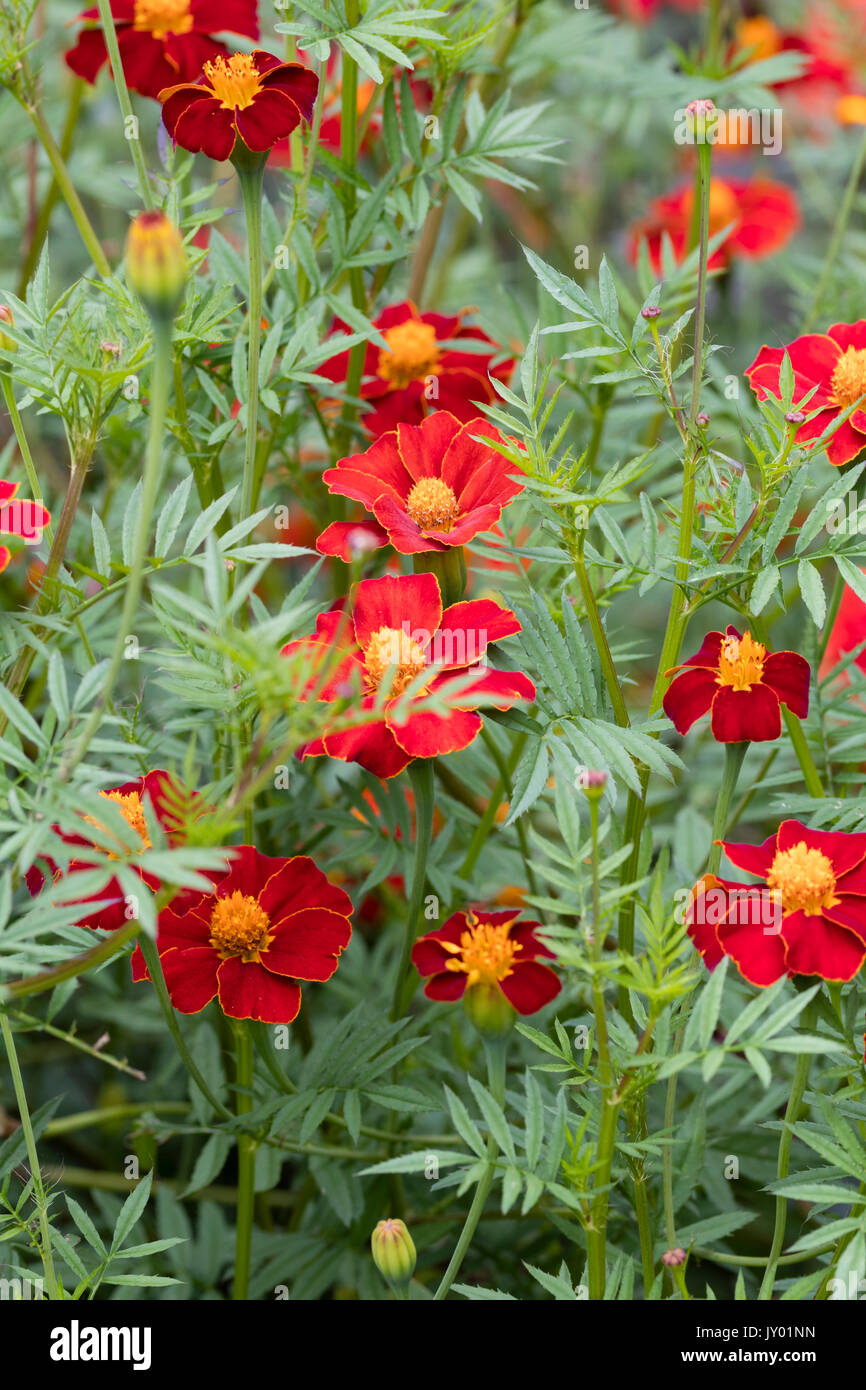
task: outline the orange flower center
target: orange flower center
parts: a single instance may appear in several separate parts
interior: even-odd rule
[[[385,331],[384,336],[390,350],[380,349],[376,374],[400,388],[407,386],[410,382],[438,372],[439,352],[434,326],[418,320],[410,319]]]
[[[753,50],[748,62],[754,62],[771,57],[779,51],[781,46],[781,35],[775,24],[766,16],[756,16],[739,21],[736,28],[735,46],[737,51]]]
[[[460,513],[456,496],[451,487],[440,478],[430,477],[422,479],[413,485],[407,499],[407,511],[410,518],[423,530],[449,530]]]
[[[149,32],[160,40],[168,34],[185,34],[192,30],[194,21],[191,12],[190,0],[135,0],[134,11],[134,30]]]
[[[402,694],[417,676],[426,669],[427,663],[422,647],[410,637],[407,632],[384,626],[373,634],[364,650],[368,687],[374,692],[378,690],[390,672],[387,692],[395,698]]]
[[[836,402],[841,406],[846,407],[852,404],[866,393],[866,349],[850,347],[841,356],[834,370],[831,385]]]
[[[226,897],[218,900],[212,912],[210,920],[210,944],[222,960],[238,956],[246,963],[258,961],[262,952],[266,951],[273,937],[269,931],[270,921],[257,899],[236,890]]]
[[[226,109],[245,109],[252,105],[261,88],[261,77],[251,56],[246,54],[235,54],[227,59],[221,56],[204,63],[203,72],[215,96]]]
[[[838,901],[835,895],[836,878],[831,860],[816,848],[807,847],[802,841],[789,849],[777,852],[767,876],[767,883],[771,890],[781,896],[783,915],[800,910],[809,915],[819,915],[822,908],[831,907]]]
[[[467,974],[467,987],[478,984],[495,985],[512,974],[514,958],[522,949],[521,944],[511,939],[509,934],[515,918],[508,922],[497,924],[481,922],[470,911],[467,915],[468,929],[461,934],[460,943],[442,942],[443,948],[453,957],[446,962],[446,969],[455,972],[461,972]]]
[[[115,803],[130,826],[139,836],[142,842],[139,854],[152,846],[147,831],[142,801],[138,793],[127,793],[99,791],[100,796]],[[84,816],[85,821],[101,831],[106,829],[103,823],[91,816]],[[116,854],[106,851],[108,858],[115,859],[121,857]]]
[[[753,640],[748,630],[742,638],[727,635],[723,640],[720,652],[716,683],[723,686],[729,686],[738,691],[750,690],[753,685],[761,682],[767,648]]]

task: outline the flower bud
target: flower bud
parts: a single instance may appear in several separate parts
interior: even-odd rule
[[[805,421],[806,417],[805,412],[797,410],[793,410],[786,413],[785,418],[786,422],[799,425]]]
[[[516,1012],[497,984],[477,983],[466,988],[463,998],[464,1011],[472,1024],[482,1036],[491,1040],[504,1037],[510,1032],[516,1020]]]
[[[690,131],[698,144],[713,143],[708,137],[718,121],[718,112],[712,99],[699,99],[688,104],[685,109]]]
[[[577,775],[577,785],[590,800],[598,800],[603,794],[607,781],[607,774],[604,770],[583,768]]]
[[[678,1247],[666,1251],[662,1254],[661,1259],[663,1265],[668,1268],[675,1268],[680,1266],[686,1261],[686,1251],[682,1248]]]
[[[697,416],[697,423],[701,428],[705,428],[710,422],[710,416],[705,412],[700,412]]]
[[[187,258],[179,231],[171,221],[160,212],[146,212],[136,217],[130,226],[127,241],[127,269],[129,282],[141,299],[152,318],[165,320],[173,318],[182,301],[187,277]]]
[[[416,1266],[416,1249],[405,1223],[399,1219],[390,1218],[379,1221],[371,1237],[371,1251],[374,1262],[381,1275],[393,1287],[402,1288],[411,1281]]]
[[[648,305],[641,310],[641,315],[645,320],[650,321],[659,317],[662,311],[659,305]]]
[[[17,347],[16,341],[3,331],[2,326],[0,326],[0,352],[8,354],[14,352]],[[11,309],[6,305],[0,305],[0,325],[7,324],[14,327],[14,318]]]

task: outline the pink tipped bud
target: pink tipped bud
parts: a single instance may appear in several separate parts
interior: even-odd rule
[[[660,1258],[664,1266],[668,1268],[673,1268],[681,1266],[686,1261],[686,1251],[682,1248],[678,1247],[665,1251]]]
[[[641,314],[644,319],[648,321],[658,318],[661,314],[661,308],[656,305],[649,305],[641,310]]]
[[[374,1262],[381,1275],[393,1287],[403,1287],[411,1281],[416,1263],[416,1249],[405,1223],[399,1219],[390,1218],[379,1221],[371,1237],[371,1251]]]
[[[806,417],[804,412],[797,410],[793,410],[786,413],[785,418],[788,423],[793,424],[800,424],[804,422]]]

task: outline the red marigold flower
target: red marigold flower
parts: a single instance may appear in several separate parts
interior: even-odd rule
[[[439,1001],[453,1001],[461,998],[467,989],[479,986],[498,989],[513,1008],[522,1015],[532,1014],[548,1004],[561,990],[560,982],[553,970],[538,961],[537,957],[554,958],[554,954],[538,940],[535,934],[540,925],[537,921],[521,921],[519,911],[509,910],[495,912],[476,910],[456,913],[441,927],[421,937],[412,948],[412,960],[421,977],[427,980],[423,991],[428,998]]]
[[[515,614],[489,599],[458,602],[444,611],[438,581],[432,573],[364,580],[353,588],[351,615],[336,608],[318,616],[315,634],[289,643],[281,650],[286,657],[307,656],[314,670],[302,697],[334,702],[360,691],[359,714],[369,716],[355,728],[326,733],[298,750],[298,757],[326,755],[359,764],[384,779],[399,774],[414,758],[440,755],[468,747],[482,729],[478,706],[487,702],[502,710],[535,698],[535,685],[523,674],[484,666],[487,645],[522,631]],[[468,671],[478,676],[454,693],[445,716],[420,706],[432,692],[447,698],[458,677],[462,686]],[[419,677],[421,685],[408,701],[399,699]],[[382,688],[388,696],[383,707],[380,702]]]
[[[184,82],[159,91],[164,125],[175,142],[191,152],[202,152],[216,160],[227,160],[231,155],[238,139],[252,152],[262,153],[270,149],[276,141],[289,135],[305,119],[310,121],[318,87],[318,76],[301,64],[285,62],[258,48],[251,54],[235,54],[228,58],[219,56],[204,63],[202,72],[195,82]]]
[[[230,866],[226,872],[206,875],[214,880],[211,893],[184,890],[159,914],[157,945],[172,1005],[182,1013],[198,1013],[217,995],[223,1012],[230,1017],[284,1025],[296,1019],[301,1003],[300,981],[326,981],[336,972],[340,954],[350,941],[352,904],[346,892],[331,883],[310,857],[274,858],[265,856],[249,845],[232,849]],[[139,959],[133,978],[148,978],[143,959]]]
[[[43,530],[51,521],[50,513],[40,504],[27,499],[20,499],[15,496],[18,485],[6,480],[0,479],[0,539],[4,536],[14,537],[27,543],[39,542]],[[6,568],[11,558],[11,550],[6,546],[0,543],[0,573]]]
[[[152,770],[143,777],[100,792],[100,796],[114,803],[141,841],[139,854],[151,847],[145,816],[145,803],[149,803],[155,818],[165,832],[168,842],[176,845],[183,842],[185,823],[191,810],[202,811],[201,798],[184,790],[164,770]],[[51,860],[46,860],[54,883],[68,878],[70,890],[74,889],[75,873],[104,865],[105,859],[125,858],[130,851],[118,842],[118,854],[105,849],[84,834],[67,833],[55,825],[54,830],[65,842],[79,850],[64,871]],[[99,907],[84,912],[77,924],[95,929],[116,930],[128,921],[126,896],[117,879],[113,878],[104,890],[82,898],[68,897],[63,901],[82,904],[99,903]],[[40,869],[34,866],[27,872],[26,881],[31,894],[36,895],[43,886],[44,878]],[[137,870],[142,880],[152,891],[159,887],[159,881],[151,874]],[[85,821],[100,830],[107,830],[93,817],[83,817]]]
[[[160,91],[173,83],[193,81],[201,71],[204,63],[228,52],[227,48],[211,36],[216,33],[231,32],[256,40],[259,36],[256,0],[111,0],[111,12],[114,19],[124,73],[129,88],[145,96],[158,99]],[[82,13],[78,18],[86,24],[74,48],[65,54],[66,64],[80,77],[92,84],[108,58],[105,38],[99,23],[99,11],[95,7]]]
[[[503,508],[523,490],[523,484],[508,476],[522,471],[492,447],[473,438],[479,435],[504,443],[498,431],[480,417],[463,424],[453,415],[442,409],[426,417],[420,425],[398,424],[396,430],[380,436],[364,453],[342,459],[322,476],[330,492],[362,502],[386,531],[389,543],[402,554],[443,550],[464,545],[499,521]],[[316,543],[322,553],[336,553],[323,547],[323,537]]]
[[[725,269],[733,258],[759,259],[774,253],[787,243],[799,225],[800,217],[796,196],[784,185],[769,179],[757,177],[747,182],[712,179],[710,187],[709,232],[711,238],[733,223],[730,232],[708,260],[709,269]],[[676,262],[683,260],[687,254],[694,202],[694,187],[692,183],[653,201],[646,217],[633,228],[630,251],[633,260],[637,260],[640,243],[645,240],[654,274],[662,275],[662,237],[669,237]]]
[[[686,918],[689,935],[711,970],[727,955],[733,959],[744,978],[763,988],[785,975],[814,975],[830,981],[849,981],[860,969],[866,953],[866,835],[812,830],[795,820],[787,820],[762,845],[722,842],[730,862],[764,881],[761,885],[742,884],[707,875],[696,885]]]
[[[663,708],[680,734],[685,734],[698,719],[711,710],[712,736],[719,742],[765,741],[778,738],[781,733],[781,704],[785,704],[800,719],[808,715],[810,668],[808,662],[799,654],[788,651],[770,653],[747,632],[742,635],[730,624],[724,633],[713,631],[708,633],[696,654],[667,673],[676,676],[663,699]]]
[[[362,420],[374,437],[395,429],[399,423],[418,424],[430,412],[439,409],[449,412],[462,422],[478,418],[477,403],[492,404],[496,397],[489,376],[505,383],[510,379],[515,364],[513,359],[491,366],[499,348],[480,328],[462,324],[466,311],[454,316],[420,312],[410,300],[387,308],[373,323],[388,344],[388,350],[368,343],[364,365],[364,380],[359,395],[374,404],[374,410]],[[318,373],[332,381],[345,383],[350,353],[342,351],[318,367]],[[466,351],[445,345],[450,342],[475,342],[489,345],[490,352]],[[347,324],[336,318],[330,332],[352,332]]]
[[[843,659],[847,654],[866,642],[866,605],[849,585],[845,585],[836,618],[827,640],[819,672],[820,679],[824,679]],[[853,664],[866,674],[866,647],[854,659]],[[850,681],[847,669],[844,675],[845,681]]]
[[[815,417],[807,420],[796,430],[795,441],[804,448],[810,448],[826,429],[866,393],[866,318],[851,324],[834,324],[823,334],[805,334],[780,349],[763,345],[745,373],[759,400],[773,396],[781,400],[780,374],[786,352],[790,360],[794,375],[794,406],[799,405],[808,396],[803,409]],[[826,446],[827,457],[833,465],[840,466],[853,460],[866,446],[866,406],[866,402],[838,425]]]

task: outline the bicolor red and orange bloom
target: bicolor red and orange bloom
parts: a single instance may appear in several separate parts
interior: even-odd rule
[[[154,892],[160,885],[155,875],[136,869],[134,858],[152,847],[145,814],[146,804],[164,832],[170,845],[184,843],[186,823],[205,809],[200,797],[183,789],[166,771],[156,769],[142,777],[99,792],[100,796],[112,802],[130,826],[141,847],[132,851],[119,840],[115,851],[105,847],[111,832],[94,817],[83,817],[85,821],[101,832],[101,843],[97,844],[85,831],[74,833],[53,827],[62,840],[73,848],[73,856],[64,870],[51,860],[46,861],[54,885],[64,884],[63,903],[82,905],[82,915],[77,924],[95,929],[117,930],[129,919],[127,898],[118,880],[114,877],[102,891],[79,898],[74,896],[76,873],[104,866],[105,860],[128,860],[145,885]],[[43,888],[44,874],[34,865],[26,875],[27,886],[33,896]]]
[[[329,730],[297,751],[301,758],[324,755],[357,763],[382,779],[394,777],[416,758],[430,758],[463,749],[473,742],[483,727],[479,707],[487,704],[503,710],[535,698],[535,685],[522,673],[495,669],[484,664],[488,645],[522,631],[515,614],[489,599],[458,602],[444,610],[438,580],[430,573],[363,580],[352,589],[350,611],[339,606],[318,616],[315,634],[286,644],[281,654],[305,663],[310,673],[301,696],[327,702],[353,700],[354,727]],[[439,695],[450,707],[440,715],[427,705],[430,695]]]
[[[796,820],[785,820],[776,833],[759,845],[722,842],[730,863],[761,880],[759,884],[742,884],[707,874],[696,886],[686,914],[688,933],[709,969],[714,969],[726,955],[733,959],[745,980],[764,988],[785,975],[817,976],[827,981],[848,981],[856,975],[866,957],[866,834],[812,830]]]
[[[783,184],[763,177],[756,177],[748,181],[732,181],[713,178],[710,185],[709,236],[714,237],[730,225],[731,231],[708,259],[708,268],[723,270],[736,258],[755,260],[772,255],[788,242],[800,224],[799,206],[794,193]],[[632,228],[630,252],[633,260],[637,260],[641,243],[645,242],[653,272],[660,276],[662,272],[662,245],[665,238],[669,240],[675,261],[681,262],[688,253],[693,221],[695,184],[691,182],[653,201],[646,216]]]
[[[301,982],[330,980],[351,937],[352,902],[346,893],[330,881],[310,857],[271,858],[248,845],[230,849],[230,866],[226,872],[206,875],[214,881],[211,892],[183,891],[161,912],[158,920],[157,945],[171,1003],[181,1013],[198,1013],[215,998],[226,1016],[284,1025],[295,1020],[301,1005]],[[149,978],[141,954],[134,961],[134,979]]]
[[[159,91],[163,122],[175,143],[194,153],[199,151],[220,162],[230,158],[239,140],[250,152],[262,154],[297,128],[302,119],[310,121],[318,87],[318,77],[302,64],[286,62],[258,48],[250,54],[235,54],[228,58],[220,56],[204,63],[201,75],[193,82],[182,82]]]
[[[663,708],[679,733],[684,735],[696,721],[710,712],[712,736],[719,742],[769,741],[781,735],[781,704],[785,705],[800,719],[808,715],[810,671],[809,663],[797,653],[786,651],[771,653],[747,631],[742,635],[730,624],[724,633],[713,631],[706,635],[698,653],[665,674],[675,676],[664,697]]]
[[[482,439],[505,443],[497,430],[481,417],[463,423],[443,409],[425,418],[420,425],[399,424],[395,431],[380,436],[364,453],[342,459],[322,476],[330,492],[362,502],[384,531],[388,543],[403,554],[445,550],[465,544],[497,523],[505,506],[524,489],[513,475],[522,471]],[[317,547],[324,554],[341,554],[343,532],[330,527],[318,538]]]
[[[420,976],[425,979],[424,994],[432,1000],[451,1002],[461,999],[466,991],[478,987],[498,990],[517,1013],[525,1016],[537,1012],[559,994],[561,986],[556,973],[538,959],[553,959],[554,955],[536,936],[540,923],[521,919],[519,910],[489,911],[475,909],[455,913],[441,927],[421,937],[412,948],[412,960]]]
[[[124,73],[128,87],[144,96],[158,98],[161,90],[176,83],[195,81],[207,61],[228,55],[228,48],[212,36],[227,31],[256,41],[260,37],[256,0],[111,0],[111,6]],[[76,44],[65,56],[66,64],[77,75],[92,85],[108,59],[105,37],[99,22],[99,10],[95,7],[82,13],[79,18],[85,25]]]
[[[835,323],[824,333],[805,334],[780,349],[763,345],[745,373],[759,400],[765,400],[771,396],[782,400],[780,380],[785,354],[789,358],[794,376],[793,406],[811,416],[796,431],[795,442],[808,450],[836,420],[840,422],[825,446],[829,462],[837,467],[854,460],[866,446],[866,401],[842,418],[866,393],[866,318],[850,324]]]
[[[7,567],[12,557],[12,552],[2,541],[4,537],[14,538],[28,544],[34,544],[40,540],[44,529],[51,521],[50,513],[40,503],[15,496],[19,485],[0,478],[0,573]]]
[[[514,369],[514,359],[494,363],[501,350],[480,328],[463,323],[468,310],[452,316],[420,312],[410,300],[385,309],[374,323],[387,344],[387,349],[370,342],[366,348],[360,397],[374,408],[362,419],[365,426],[375,437],[395,429],[399,423],[416,424],[434,410],[446,410],[463,422],[479,417],[479,404],[492,404],[496,398],[490,377],[507,384]],[[349,360],[349,351],[338,353],[318,367],[318,374],[336,383],[345,383]],[[461,343],[481,343],[488,351],[461,350]],[[335,319],[331,333],[351,331],[345,323]]]

